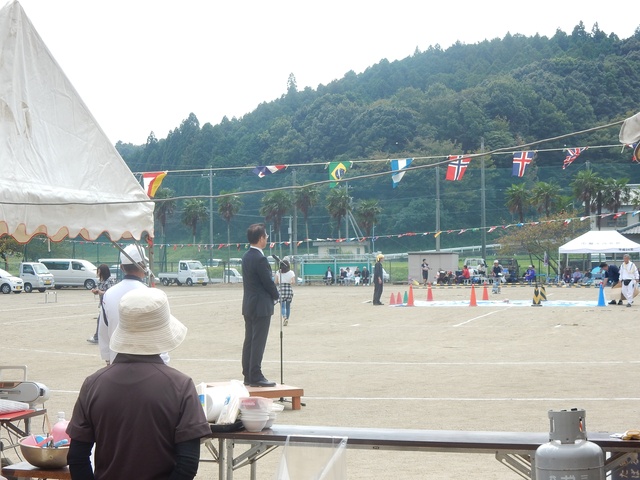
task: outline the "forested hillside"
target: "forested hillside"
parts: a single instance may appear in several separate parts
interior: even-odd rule
[[[230,242],[243,242],[247,224],[265,219],[260,211],[264,194],[258,190],[326,181],[329,177],[328,162],[355,161],[345,176],[354,206],[365,200],[378,200],[379,211],[374,232],[382,237],[375,247],[391,251],[435,248],[434,236],[403,236],[410,232],[435,232],[436,191],[439,187],[441,231],[469,229],[464,235],[441,236],[441,247],[479,243],[480,211],[480,158],[473,158],[462,180],[445,181],[447,156],[506,148],[506,152],[484,157],[487,201],[486,206],[487,226],[519,221],[506,205],[506,191],[516,183],[530,190],[538,182],[553,182],[561,196],[572,197],[571,183],[579,171],[589,168],[603,178],[627,178],[629,183],[640,183],[640,164],[631,161],[631,149],[623,149],[618,140],[619,125],[554,141],[536,143],[527,149],[539,151],[523,178],[511,176],[514,147],[619,121],[640,111],[640,29],[628,40],[580,24],[570,33],[559,31],[552,37],[510,35],[473,45],[457,44],[444,50],[437,45],[399,61],[382,60],[359,75],[351,72],[330,84],[298,91],[293,72],[281,98],[261,105],[242,118],[223,119],[219,125],[200,124],[194,112],[162,140],[151,133],[145,145],[117,144],[117,148],[133,172],[170,170],[161,187],[171,189],[176,198],[210,194],[209,174],[198,169],[213,168],[213,195],[231,191],[240,192],[240,210],[229,218]],[[338,224],[325,208],[329,185],[320,185],[320,201],[309,210],[309,238],[337,238]],[[178,200],[174,212],[167,217],[166,242],[191,242],[193,234],[181,221],[182,200]],[[392,187],[389,159],[415,158],[412,167],[426,167],[408,171],[396,188]],[[215,243],[227,243],[227,224],[214,206]],[[288,165],[286,170],[260,178],[251,172],[256,165]],[[563,147],[591,147],[565,169]],[[196,242],[209,243],[207,223],[196,228]],[[530,207],[524,217],[535,220],[541,213]],[[299,239],[306,237],[300,214]],[[579,198],[570,202],[581,210]],[[255,81],[260,82],[260,72],[256,72]],[[386,175],[366,177],[384,171]]]

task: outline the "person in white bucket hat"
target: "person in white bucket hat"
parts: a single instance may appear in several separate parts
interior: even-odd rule
[[[125,247],[120,255],[121,269],[124,275],[122,280],[105,292],[102,304],[103,308],[100,314],[100,321],[98,331],[98,341],[100,349],[101,357],[108,364],[114,360],[116,354],[110,348],[110,340],[119,322],[119,311],[118,306],[123,295],[130,291],[141,288],[148,288],[144,282],[148,266],[148,259],[142,247],[134,243]],[[170,356],[166,352],[161,355],[165,363],[169,363]]]
[[[153,288],[131,290],[123,296],[119,305],[120,321],[111,339],[111,349],[117,354],[112,364],[94,373],[85,380],[80,390],[67,431],[71,441],[68,456],[71,477],[75,479],[111,478],[116,479],[167,478],[193,479],[197,473],[200,454],[200,440],[212,433],[191,378],[164,363],[159,353],[172,350],[182,344],[188,329],[171,314],[168,299],[163,291]],[[92,466],[91,451],[95,443],[94,464]]]

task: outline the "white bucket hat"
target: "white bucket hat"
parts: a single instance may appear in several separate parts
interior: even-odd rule
[[[142,355],[152,355],[171,351],[180,345],[186,336],[187,328],[171,314],[168,299],[164,291],[153,288],[141,288],[130,291],[123,296],[119,305],[119,322],[110,340],[110,347],[113,352]]]

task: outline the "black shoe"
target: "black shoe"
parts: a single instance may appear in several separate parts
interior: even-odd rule
[[[618,303],[618,305],[623,305],[623,301],[621,300],[619,300]]]
[[[275,382],[271,382],[266,379],[262,379],[264,380],[257,381],[250,384],[251,387],[275,387],[276,383]]]
[[[615,305],[618,303],[614,300],[612,300],[608,303],[611,305]]]

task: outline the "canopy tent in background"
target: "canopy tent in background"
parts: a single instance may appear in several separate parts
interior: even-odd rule
[[[630,240],[614,230],[609,230],[605,231],[590,231],[578,237],[559,247],[559,254],[582,253],[621,253],[640,252],[640,244],[634,242]]]
[[[0,172],[0,236],[8,234],[23,244],[37,234],[44,234],[53,241],[80,236],[87,240],[93,240],[106,232],[112,240],[129,239],[140,240],[145,232],[153,238],[153,213],[154,205],[89,111],[43,42],[18,2],[14,1],[0,10]]]

